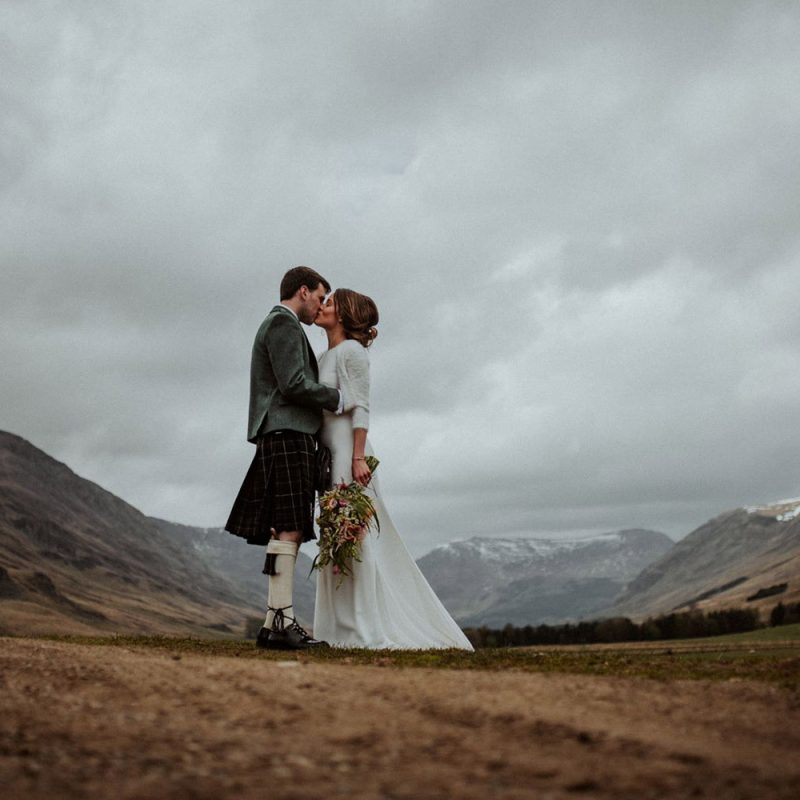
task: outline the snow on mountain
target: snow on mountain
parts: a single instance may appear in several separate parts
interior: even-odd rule
[[[539,622],[558,622],[585,617],[600,608],[609,605],[627,583],[649,564],[672,547],[672,540],[664,534],[645,530],[628,530],[570,539],[476,537],[439,546],[417,562],[450,612],[465,625],[535,624]]]
[[[750,514],[773,518],[780,522],[788,522],[800,516],[800,498],[793,498],[776,501],[767,505],[746,507],[745,510]]]
[[[466,540],[456,540],[437,547],[431,552],[444,551],[456,551],[463,548],[471,548],[480,557],[486,560],[503,560],[531,556],[549,557],[561,552],[574,550],[595,542],[621,542],[622,532],[616,532],[586,537],[569,539],[523,538],[507,539],[488,537],[476,537]]]

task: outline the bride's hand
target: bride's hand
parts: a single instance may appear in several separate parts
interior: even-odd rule
[[[353,480],[365,487],[367,486],[371,478],[371,472],[364,459],[362,458],[354,458],[352,462],[352,468]]]

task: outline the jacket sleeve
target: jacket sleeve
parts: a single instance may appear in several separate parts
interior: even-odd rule
[[[340,344],[342,349],[337,360],[337,376],[347,402],[347,409],[352,408],[352,424],[354,428],[369,429],[369,400],[370,368],[368,351],[356,341]]]
[[[281,395],[294,403],[319,409],[337,410],[340,395],[337,390],[312,380],[306,374],[304,352],[305,345],[303,332],[295,321],[285,314],[276,314],[265,332],[265,344]]]

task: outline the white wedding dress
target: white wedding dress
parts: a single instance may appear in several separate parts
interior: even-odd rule
[[[377,472],[369,486],[380,525],[380,532],[372,528],[362,542],[361,561],[353,563],[353,575],[344,578],[337,589],[337,577],[328,566],[318,572],[313,632],[315,637],[337,647],[411,649],[450,648],[473,650],[469,641],[435,594],[402,541],[382,501]],[[367,351],[358,342],[347,340],[323,354],[319,360],[319,378],[322,383],[341,389],[358,403],[356,409],[338,416],[325,410],[321,439],[332,451],[332,474],[334,482],[350,482],[352,477],[353,427],[368,428],[369,361]],[[372,454],[368,443],[367,454]]]

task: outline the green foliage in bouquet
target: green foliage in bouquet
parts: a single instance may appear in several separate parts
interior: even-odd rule
[[[342,483],[336,485],[321,496],[319,501],[320,513],[316,520],[319,527],[320,535],[318,543],[319,552],[315,558],[312,569],[320,570],[329,565],[337,577],[337,589],[346,577],[352,576],[352,561],[361,561],[361,542],[373,524],[378,532],[380,527],[371,496],[367,495],[366,488],[354,481],[348,484]],[[378,459],[368,455],[365,459],[370,472],[374,473],[379,463]]]

